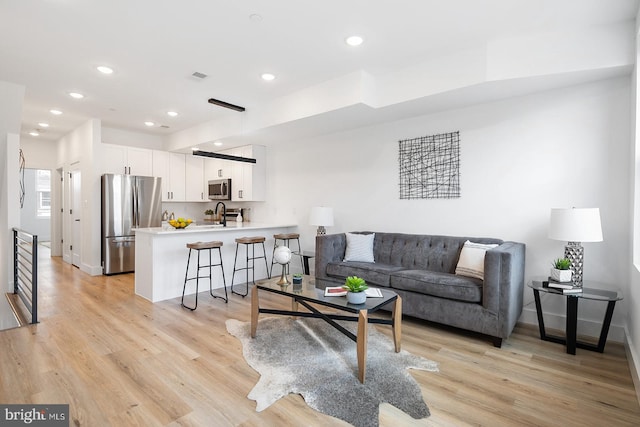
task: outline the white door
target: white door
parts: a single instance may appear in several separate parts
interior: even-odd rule
[[[71,236],[70,249],[72,257],[72,264],[77,267],[80,267],[81,257],[82,228],[81,227],[81,174],[79,170],[70,172],[71,200],[70,219],[71,217]]]

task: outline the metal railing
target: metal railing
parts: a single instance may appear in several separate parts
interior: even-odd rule
[[[17,294],[31,315],[31,324],[38,323],[38,286],[37,262],[38,252],[37,248],[38,242],[38,237],[23,230],[13,228],[14,238],[13,253],[14,251],[14,294]]]

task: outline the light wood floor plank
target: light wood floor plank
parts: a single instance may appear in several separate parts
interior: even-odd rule
[[[250,299],[233,295],[227,304],[202,292],[195,313],[181,308],[179,299],[153,304],[133,294],[133,275],[91,277],[57,258],[49,259],[41,250],[40,285],[40,324],[0,332],[0,403],[69,403],[73,426],[259,426],[290,425],[301,426],[348,425],[343,422],[310,409],[299,395],[289,395],[262,412],[255,412],[255,403],[246,397],[260,376],[243,360],[241,343],[226,332],[225,321],[231,317],[248,323],[251,317]],[[402,327],[402,349],[440,363],[440,372],[412,371],[433,414],[426,420],[416,420],[387,404],[380,406],[380,426],[627,426],[640,425],[640,410],[622,344],[608,342],[604,355],[579,349],[575,356],[567,355],[563,346],[540,341],[535,326],[518,325],[513,335],[497,350],[486,337],[405,317]],[[277,295],[263,294],[260,303],[274,308],[289,309],[291,303]],[[392,331],[387,327],[375,327],[391,339]]]

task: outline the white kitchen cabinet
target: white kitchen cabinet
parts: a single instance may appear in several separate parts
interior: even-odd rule
[[[213,158],[205,158],[205,181],[227,178],[231,178],[231,168],[233,162],[221,159]],[[222,154],[231,154],[231,152],[227,150],[219,152]]]
[[[222,151],[221,153],[240,157],[255,158],[256,164],[203,157],[153,150],[153,176],[162,177],[162,202],[193,202],[208,201],[207,182],[211,180],[226,178],[231,178],[232,201],[264,201],[266,190],[266,150],[264,146],[250,145]]]
[[[153,150],[152,154],[153,164],[153,176],[162,177],[162,201],[167,202],[172,202],[185,201],[185,158],[184,154],[165,152],[166,151]]]
[[[170,178],[169,174],[170,170],[170,161],[169,152],[156,150],[153,150],[152,154],[153,166],[153,176],[161,178],[162,197],[162,201],[165,202],[171,201],[171,194],[169,189],[170,185]]]
[[[185,155],[178,153],[169,153],[170,161],[170,166],[169,170],[170,180],[169,190],[172,202],[181,202],[186,200],[185,193],[186,178]]]
[[[191,155],[186,155],[185,160],[185,200],[188,202],[193,202],[208,201],[208,196],[205,192],[204,163],[204,158]]]
[[[256,163],[249,163],[232,161],[231,173],[232,201],[264,201],[266,192],[266,147],[257,145],[248,145],[231,150],[228,154],[243,157],[256,159]]]
[[[102,157],[103,169],[103,173],[122,174],[126,174],[144,176],[153,176],[152,150],[134,147],[130,147],[112,144],[103,144]]]

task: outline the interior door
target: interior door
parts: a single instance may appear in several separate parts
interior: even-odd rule
[[[80,267],[81,259],[82,239],[81,216],[82,211],[81,204],[81,172],[77,170],[70,172],[71,200],[70,219],[71,217],[71,240],[70,247],[72,262],[75,267]]]

